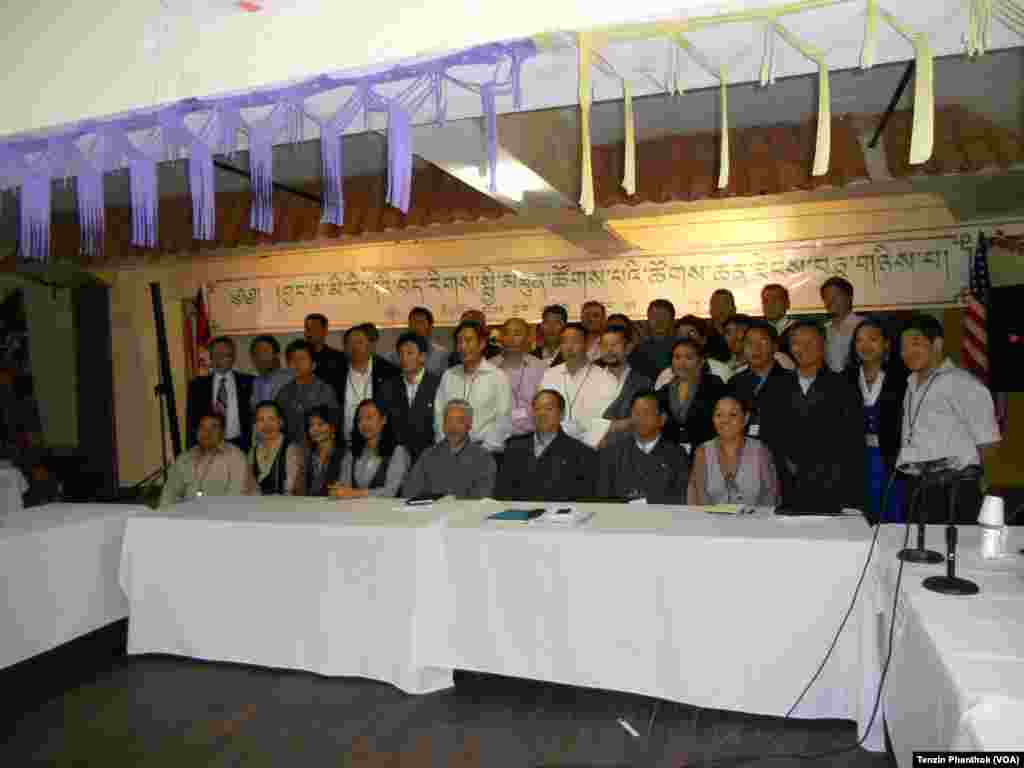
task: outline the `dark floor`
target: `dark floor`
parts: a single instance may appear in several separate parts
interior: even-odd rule
[[[853,723],[830,721],[795,721],[703,710],[661,701],[648,737],[653,701],[644,697],[492,677],[461,679],[456,689],[424,696],[409,696],[386,684],[351,678],[325,678],[310,674],[162,657],[109,656],[86,669],[76,668],[70,688],[7,715],[0,731],[0,767],[13,768],[35,765],[170,768],[284,766],[288,768],[370,766],[529,768],[533,766],[733,766],[730,756],[822,751],[847,745],[857,740]],[[819,765],[876,768],[896,766],[891,757],[857,750],[815,761],[776,758],[759,763],[770,767]],[[633,738],[616,721],[624,717],[641,736]],[[8,706],[15,691],[3,684]]]

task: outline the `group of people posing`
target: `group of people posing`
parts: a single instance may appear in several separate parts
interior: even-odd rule
[[[288,344],[282,368],[279,342],[271,336],[255,337],[249,350],[257,376],[235,372],[235,341],[225,336],[211,342],[212,374],[194,379],[189,388],[187,414],[190,449],[175,461],[165,484],[161,503],[169,504],[203,495],[278,494],[349,498],[439,495],[533,501],[634,500],[669,504],[769,506],[814,515],[856,509],[873,521],[902,521],[923,467],[939,459],[959,468],[983,464],[983,453],[1000,440],[991,394],[975,377],[944,359],[942,324],[927,314],[915,314],[895,336],[878,320],[853,314],[853,285],[838,276],[822,285],[822,299],[832,319],[825,325],[788,316],[789,295],[781,284],[762,289],[763,319],[737,314],[732,293],[721,289],[711,297],[709,321],[690,315],[678,318],[670,300],[651,301],[645,325],[606,311],[598,301],[585,304],[577,324],[560,305],[546,307],[538,327],[518,317],[505,320],[494,339],[481,310],[466,311],[453,335],[453,352],[433,342],[433,316],[428,308],[415,308],[392,353],[377,355],[378,330],[371,324],[354,325],[344,333],[344,351],[327,346],[328,319],[319,313],[306,317],[304,338]],[[964,522],[976,516],[982,489],[977,481],[960,485],[958,509]],[[941,518],[947,505],[925,499],[920,508]]]

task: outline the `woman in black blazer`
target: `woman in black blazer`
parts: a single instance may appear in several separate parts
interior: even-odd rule
[[[345,453],[344,446],[337,443],[337,428],[331,418],[331,411],[327,406],[319,405],[309,411],[306,421],[307,449],[305,468],[305,483],[304,487],[306,496],[327,496],[330,485],[338,481],[342,462]]]
[[[893,342],[882,323],[878,319],[867,317],[857,326],[851,341],[850,361],[845,371],[859,393],[864,413],[867,459],[866,516],[873,522],[904,522],[902,483],[898,478],[886,496],[886,492],[900,451],[904,396],[906,391],[908,373]],[[883,500],[886,509],[882,515]]]
[[[669,442],[683,446],[689,457],[699,445],[716,436],[712,418],[714,407],[719,398],[726,394],[726,386],[719,377],[711,373],[705,364],[704,352],[700,343],[690,338],[683,338],[676,341],[672,349],[672,380],[656,392],[667,416],[666,423],[661,435]]]

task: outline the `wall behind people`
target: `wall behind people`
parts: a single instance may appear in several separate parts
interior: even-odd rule
[[[35,397],[39,407],[44,436],[48,446],[75,447],[78,443],[78,400],[74,317],[71,290],[66,288],[55,289],[11,274],[2,274],[0,278],[0,300],[20,288],[23,292],[29,339],[29,352]]]

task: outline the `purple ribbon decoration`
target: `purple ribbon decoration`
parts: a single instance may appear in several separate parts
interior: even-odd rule
[[[411,122],[409,112],[392,100],[388,106],[388,178],[386,203],[399,209],[404,213],[408,213],[411,195],[412,159]]]

